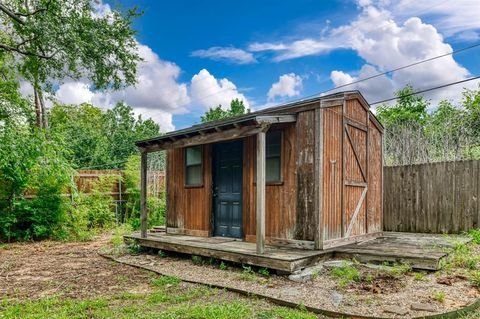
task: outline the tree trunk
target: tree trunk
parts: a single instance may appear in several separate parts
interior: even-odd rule
[[[48,118],[46,109],[44,101],[43,94],[41,90],[39,90],[38,93],[39,100],[40,102],[42,117],[42,125],[44,129],[48,129]]]
[[[34,86],[34,100],[36,116],[36,126],[39,128],[43,127],[42,126],[42,108],[41,106],[37,88],[38,87]]]

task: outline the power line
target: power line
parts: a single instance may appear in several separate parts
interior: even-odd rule
[[[475,48],[480,46],[480,42],[473,45],[469,46],[440,55],[422,60],[406,65],[399,67],[380,73],[375,74],[371,76],[353,81],[327,90],[309,95],[302,98],[304,99],[317,96],[326,93],[345,87],[362,82],[385,75],[401,70],[408,68],[424,63],[448,56],[468,50]]]
[[[452,82],[438,86],[413,92],[408,94],[395,97],[378,101],[368,104],[373,105],[383,103],[415,95],[435,90],[467,82],[472,81],[478,79],[480,79],[480,76],[475,76],[466,79],[454,82]]]

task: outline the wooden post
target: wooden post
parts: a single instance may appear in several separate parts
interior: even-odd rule
[[[320,107],[315,109],[315,134],[314,179],[315,190],[314,203],[314,210],[315,216],[314,220],[315,224],[314,243],[314,248],[322,251],[324,238],[323,233],[324,229],[323,218],[323,206],[322,208],[323,200],[323,156],[324,152],[323,147],[323,116],[322,103],[320,103]]]
[[[265,172],[266,150],[266,135],[265,131],[262,131],[257,134],[257,154],[256,177],[256,250],[257,254],[263,254],[265,246]]]
[[[141,150],[141,172],[140,195],[140,209],[141,217],[140,215],[141,227],[141,237],[146,239],[147,235],[147,157],[148,153],[144,150]]]

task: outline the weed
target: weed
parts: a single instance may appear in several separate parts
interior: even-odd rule
[[[259,274],[265,277],[269,277],[270,274],[268,269],[266,268],[260,268],[258,271]]]
[[[467,233],[470,238],[472,238],[473,243],[477,244],[478,246],[480,243],[480,229],[472,229],[467,232],[469,233]]]
[[[414,280],[417,281],[427,281],[426,274],[425,272],[414,272]]]
[[[432,298],[436,301],[440,303],[444,303],[446,294],[444,293],[446,292],[434,290],[432,293]]]
[[[374,279],[374,276],[372,274],[368,274],[368,275],[364,277],[363,281],[368,284],[369,284],[373,283]]]
[[[158,251],[158,256],[163,257],[167,257],[168,255],[165,251],[161,250]]]
[[[201,256],[193,255],[192,254],[191,259],[193,264],[196,265],[203,265],[204,263],[204,261],[202,257]]]
[[[240,279],[246,281],[254,281],[256,280],[256,276],[255,273],[250,266],[242,266],[243,268],[243,270],[240,276]]]
[[[471,284],[476,287],[479,288],[480,288],[480,271],[473,271],[468,274],[468,278]]]
[[[142,248],[136,241],[132,239],[129,239],[125,241],[125,242],[127,246],[128,251],[132,254],[138,254],[142,252]]]
[[[338,286],[342,288],[346,287],[349,284],[355,281],[356,282],[360,281],[360,274],[358,270],[353,266],[349,266],[349,265],[345,263],[340,267],[336,267],[331,270],[330,273],[331,276],[335,277],[340,279]]]
[[[219,269],[223,270],[227,270],[228,268],[228,267],[222,260],[219,265]]]
[[[454,268],[462,268],[466,269],[475,270],[477,266],[480,261],[480,256],[471,252],[471,246],[463,243],[457,243],[454,248],[453,252],[451,252],[447,263],[442,267],[446,270],[450,270]]]
[[[382,269],[384,271],[397,278],[408,273],[412,271],[412,268],[410,264],[406,263],[394,263],[389,265],[388,263],[384,263]]]
[[[152,280],[152,284],[157,287],[161,287],[169,285],[170,286],[177,286],[179,285],[181,281],[178,277],[172,276],[161,276],[157,278],[155,278]]]

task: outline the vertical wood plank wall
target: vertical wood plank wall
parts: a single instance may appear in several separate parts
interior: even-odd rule
[[[185,187],[184,165],[185,161],[183,148],[175,149],[167,151],[167,171],[169,172],[167,176],[167,187],[168,191],[167,196],[168,209],[167,214],[167,227],[171,227],[189,230],[195,230],[192,234],[200,236],[208,236],[210,231],[211,209],[211,164],[210,145],[202,145],[203,157],[203,187]]]
[[[388,231],[423,232],[428,233],[458,233],[480,227],[480,161],[466,161],[446,162],[390,167],[384,167],[384,229]]]
[[[323,177],[323,198],[322,202],[323,212],[324,241],[331,242],[339,241],[347,237],[354,237],[382,231],[382,178],[381,174],[382,166],[382,134],[358,99],[352,99],[345,102],[345,108],[341,105],[330,107],[323,109],[324,144]],[[344,180],[361,185],[366,183],[368,187],[365,200],[360,201],[365,187],[344,185]],[[351,234],[347,236],[346,232],[359,202],[361,203],[358,212],[352,225]],[[344,125],[349,120],[359,127]],[[358,157],[358,163],[353,150],[354,146]],[[366,176],[364,178],[360,169],[360,164]],[[346,131],[347,130],[353,144],[349,140]],[[368,132],[363,131],[368,128]]]
[[[281,128],[283,132],[282,153],[281,160],[283,178],[282,183],[276,184],[267,184],[266,189],[266,237],[275,238],[294,239],[297,212],[296,208],[297,186],[295,177],[296,155],[296,134],[297,130],[295,124],[289,124]],[[244,232],[247,241],[254,242],[256,225],[255,216],[255,153],[256,145],[255,136],[244,138],[244,194],[243,192],[244,200],[243,212],[244,224]]]

